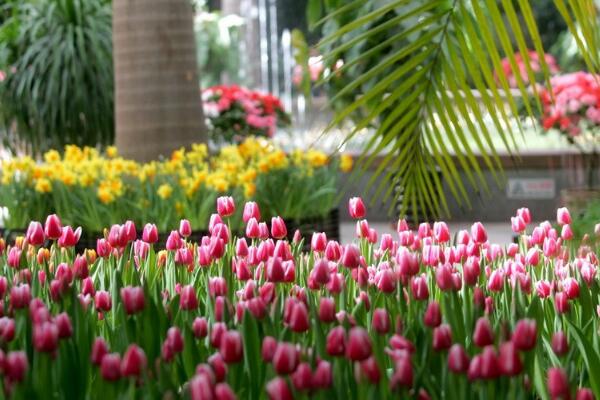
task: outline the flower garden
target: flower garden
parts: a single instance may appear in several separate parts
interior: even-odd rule
[[[217,197],[206,235],[198,242],[191,241],[192,225],[185,218],[169,236],[164,249],[155,247],[159,230],[153,223],[138,228],[131,220],[107,228],[95,247],[78,254],[74,249],[81,233],[55,215],[30,223],[25,235],[8,244],[0,240],[1,362],[3,394],[18,398],[45,397],[80,398],[184,396],[193,399],[273,398],[377,398],[404,397],[433,398],[442,391],[449,398],[564,398],[591,399],[600,388],[600,350],[598,339],[599,292],[596,249],[571,243],[569,210],[558,209],[556,222],[531,226],[531,212],[520,208],[511,222],[520,242],[504,247],[488,242],[485,227],[477,221],[470,231],[450,232],[445,222],[423,223],[414,232],[400,219],[396,235],[381,234],[369,227],[361,198],[350,198],[349,213],[356,221],[356,240],[341,245],[318,231],[305,238],[296,233],[288,242],[285,220],[277,216],[263,221],[257,202],[237,203],[230,197]],[[240,209],[246,232],[235,237],[228,225]],[[310,251],[302,251],[302,241],[310,242]]]

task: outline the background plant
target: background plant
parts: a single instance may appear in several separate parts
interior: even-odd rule
[[[3,126],[11,133],[2,135],[6,145],[15,145],[15,135],[18,142],[25,142],[27,150],[37,154],[51,148],[61,148],[66,144],[92,145],[112,143],[114,135],[112,40],[111,26],[111,2],[106,0],[45,0],[8,3],[5,13],[10,16],[0,25],[0,69],[5,69],[6,77],[0,84],[0,110]]]

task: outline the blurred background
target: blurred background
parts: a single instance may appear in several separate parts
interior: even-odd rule
[[[322,41],[348,23],[348,17],[335,19],[352,2],[301,0],[16,0],[0,0],[0,157],[7,160],[28,155],[39,161],[49,149],[63,149],[68,143],[102,150],[115,143],[120,155],[142,162],[169,156],[173,150],[194,143],[207,143],[209,152],[216,153],[227,143],[238,143],[247,134],[267,136],[286,151],[316,149],[329,154],[350,154],[356,161],[374,137],[381,143],[377,126],[359,123],[361,112],[346,113],[345,118],[336,118],[358,95],[377,85],[377,80],[351,84],[380,60],[388,56],[390,50],[369,51],[398,33],[390,28],[364,41],[352,41],[371,26],[409,27],[429,16],[430,9],[393,23],[404,12],[414,11],[419,4],[412,2],[407,10],[391,9],[375,20],[340,33],[346,46],[333,48]],[[543,129],[535,119],[510,116],[510,125],[493,123],[493,116],[486,114],[490,144],[502,172],[500,181],[475,143],[477,135],[466,136],[465,150],[472,143],[471,157],[481,168],[481,178],[492,183],[485,195],[478,184],[465,186],[465,197],[472,199],[468,206],[451,195],[451,189],[442,178],[440,189],[449,196],[445,214],[460,225],[462,221],[482,220],[492,222],[507,221],[519,206],[531,207],[537,220],[550,219],[558,205],[584,197],[594,203],[584,212],[594,213],[600,206],[595,194],[575,195],[568,190],[588,186],[590,174],[597,175],[597,163],[590,166],[583,152],[556,129]],[[576,38],[552,0],[537,0],[530,5],[552,74],[567,74],[588,69]],[[353,179],[340,172],[338,191],[348,194],[362,194],[370,203],[370,219],[389,225],[402,213],[415,221],[432,217],[432,213],[401,207],[403,183],[394,182],[394,195],[385,199],[365,188],[380,164],[378,158]],[[252,99],[268,94],[267,102],[278,99],[272,115],[262,115],[242,128],[232,115],[223,116],[223,86],[233,98],[239,95],[237,87]],[[398,152],[395,144],[377,146],[382,163],[386,152]],[[507,149],[505,131],[509,128],[520,132]],[[467,182],[469,173],[459,166],[454,179]],[[354,18],[378,7],[366,1],[364,11],[358,8]],[[458,118],[455,130],[471,130],[466,120]],[[345,197],[339,204],[341,219],[346,219]],[[504,8],[501,19],[510,25],[514,23]],[[455,149],[448,145],[447,155],[458,160]],[[505,76],[514,75],[513,57]],[[523,97],[514,83],[514,98]],[[374,179],[379,182],[383,176],[379,170]],[[522,36],[530,42],[531,37],[526,31]],[[524,18],[519,8],[516,17]]]

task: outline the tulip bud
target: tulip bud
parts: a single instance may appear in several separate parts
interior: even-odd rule
[[[28,284],[20,284],[22,285],[12,287],[10,293],[10,303],[13,308],[17,309],[24,308],[28,306],[31,300],[31,295],[30,288]]]
[[[511,226],[514,233],[519,233],[519,234],[524,232],[526,228],[526,224],[524,220],[519,216],[515,217],[511,217]]]
[[[473,240],[476,244],[482,244],[486,242],[487,240],[487,233],[484,227],[481,222],[477,222],[472,225],[471,230],[471,236]]]
[[[555,294],[555,308],[558,313],[561,314],[567,313],[569,310],[570,306],[567,294],[564,292],[560,292]]]
[[[372,326],[373,330],[374,330],[380,334],[385,334],[389,332],[391,327],[391,322],[389,314],[385,308],[376,308],[373,313]]]
[[[326,343],[326,349],[327,353],[331,356],[340,356],[344,355],[345,351],[345,347],[346,335],[344,328],[341,326],[336,326],[330,330],[327,336]]]
[[[296,370],[291,377],[292,383],[296,389],[296,390],[301,391],[309,391],[312,387],[312,373],[311,369],[310,364],[304,362],[299,364]]]
[[[437,327],[442,323],[442,318],[439,303],[433,301],[429,303],[424,315],[424,321],[425,325],[431,328]]]
[[[126,313],[130,315],[140,312],[144,309],[145,303],[143,288],[141,287],[136,287],[128,286],[121,289],[120,293]]]
[[[295,371],[299,361],[298,355],[295,346],[291,343],[282,342],[278,344],[272,359],[273,366],[275,370],[278,374],[289,374]]]
[[[333,298],[321,297],[319,305],[319,311],[318,315],[321,322],[329,323],[335,321],[335,302]]]
[[[110,353],[112,354],[107,354],[102,357],[100,366],[101,374],[102,378],[107,381],[117,381],[121,376],[121,366],[120,368],[121,361],[120,357],[118,353]]]
[[[108,346],[102,337],[97,337],[94,342],[92,346],[91,355],[91,361],[93,365],[100,366],[104,356],[108,354]]]
[[[381,374],[380,369],[375,358],[372,356],[362,361],[358,365],[360,369],[361,375],[363,375],[367,378],[370,383],[375,384],[379,382],[381,378]]]
[[[469,368],[469,359],[467,354],[463,346],[459,344],[455,344],[451,346],[448,355],[448,368],[454,373],[458,374],[467,372]]]
[[[494,340],[494,336],[493,331],[491,325],[489,321],[486,317],[481,317],[477,320],[473,336],[473,340],[476,346],[480,347],[484,347],[493,344]]]
[[[125,377],[129,376],[134,377],[140,376],[143,369],[145,369],[147,363],[147,359],[145,353],[141,348],[134,344],[129,346],[124,355],[121,364],[121,374]]]
[[[360,264],[360,251],[357,246],[353,244],[348,244],[350,245],[345,246],[340,260],[341,264],[348,268],[352,269],[357,268]]]
[[[493,379],[497,378],[500,374],[500,367],[498,357],[494,348],[492,345],[489,345],[484,348],[481,354],[480,365],[480,371],[479,371],[481,379]]]
[[[27,241],[30,245],[36,246],[40,246],[44,243],[45,239],[44,231],[40,222],[32,221],[30,223],[26,233],[26,237]]]
[[[350,329],[348,341],[346,348],[346,357],[353,361],[361,361],[367,358],[371,355],[372,349],[370,337],[365,329],[361,327],[354,327]]]
[[[7,354],[3,365],[5,377],[9,379],[12,382],[20,382],[25,379],[28,368],[28,361],[26,353],[23,351],[12,351]]]
[[[558,331],[553,334],[551,341],[551,346],[554,352],[558,356],[562,356],[568,354],[569,348],[567,337],[562,331]]]
[[[516,324],[512,339],[514,345],[517,350],[526,351],[532,350],[535,346],[537,337],[536,321],[531,319],[521,319]]]
[[[216,400],[236,400],[237,397],[231,388],[227,383],[221,382],[223,383],[218,383],[216,384],[214,389],[215,397]]]
[[[433,349],[436,351],[440,351],[449,349],[452,344],[452,339],[451,330],[450,326],[446,324],[443,324],[433,329]]]
[[[212,383],[209,377],[205,374],[198,374],[192,378],[189,384],[190,396],[191,400],[212,400],[214,399]]]
[[[341,249],[339,243],[335,241],[329,241],[327,244],[325,251],[325,256],[327,260],[336,262],[340,259],[341,255]]]
[[[589,388],[579,388],[576,393],[576,400],[594,400],[595,398],[593,391]]]
[[[413,295],[416,300],[427,300],[429,296],[429,292],[427,283],[427,279],[425,275],[421,276],[417,276],[412,279],[411,284],[411,291]]]
[[[40,352],[46,352],[50,353],[54,351],[58,348],[58,344],[59,334],[58,329],[55,323],[51,322],[44,322],[33,326],[33,343],[36,350]]]
[[[239,332],[234,330],[226,331],[221,338],[219,349],[221,355],[224,361],[228,364],[237,363],[241,361],[243,357],[243,347],[242,338]]]
[[[192,285],[186,285],[181,289],[180,298],[180,305],[181,309],[186,310],[194,310],[198,308],[198,300],[195,289]]]
[[[521,373],[523,369],[523,365],[519,355],[519,353],[514,342],[511,341],[503,343],[500,347],[498,361],[500,369],[501,374],[511,377],[517,376]]]
[[[103,258],[108,258],[112,252],[112,248],[108,241],[104,239],[97,239],[97,242],[96,251],[98,255],[99,256]]]
[[[142,240],[145,242],[152,244],[156,243],[158,240],[158,230],[156,226],[156,225],[147,223],[144,227],[142,234]]]
[[[320,285],[325,285],[329,282],[330,278],[329,262],[324,259],[317,259],[314,264],[313,269],[310,274],[314,281]]]
[[[396,363],[395,370],[390,380],[390,386],[392,390],[395,390],[402,387],[407,388],[411,388],[413,384],[413,369],[411,361],[409,357],[401,357]]]
[[[362,198],[358,197],[354,197],[349,199],[348,207],[349,215],[354,219],[361,219],[365,218],[366,214],[366,209],[364,204]]]
[[[79,240],[81,235],[81,227],[77,228],[74,232],[70,226],[62,227],[62,232],[60,237],[57,242],[59,246],[67,248],[75,246]]]
[[[2,342],[7,343],[13,340],[15,335],[15,320],[11,318],[6,317],[2,317],[0,320],[0,338]]]
[[[566,225],[571,223],[572,222],[570,214],[567,208],[566,207],[562,207],[562,208],[557,209],[557,223],[560,225]]]
[[[287,231],[286,226],[284,221],[281,217],[277,216],[278,217],[273,217],[271,221],[271,236],[276,239],[284,239],[287,235]]]
[[[112,301],[109,293],[105,291],[100,290],[96,292],[94,299],[96,309],[100,311],[107,312],[111,310],[112,306]]]
[[[452,267],[448,264],[440,264],[435,270],[435,277],[437,286],[443,291],[454,290],[455,288],[452,272]]]
[[[445,243],[449,241],[450,239],[450,234],[449,229],[446,223],[444,222],[435,222],[433,226],[433,235],[436,241],[441,243]]]
[[[235,210],[235,205],[233,197],[229,196],[222,196],[217,199],[217,210],[218,214],[222,217],[228,217],[234,214]]]
[[[320,253],[325,251],[327,244],[327,238],[325,233],[323,232],[314,232],[312,236],[311,243],[311,249],[315,252],[316,252]]]
[[[270,400],[292,400],[293,396],[287,384],[285,379],[281,377],[276,377],[267,383],[266,388],[267,395],[268,395]]]
[[[255,218],[257,221],[260,220],[261,216],[258,204],[255,202],[250,201],[245,203],[243,213],[243,219],[244,223],[247,223],[251,218]]]
[[[73,330],[70,319],[67,313],[64,312],[59,314],[54,318],[54,322],[58,330],[58,337],[62,339],[63,338],[68,338],[72,336]]]
[[[196,317],[193,322],[192,325],[192,330],[194,334],[195,337],[200,339],[206,337],[208,333],[208,323],[205,317]]]
[[[553,367],[548,370],[547,375],[547,379],[548,391],[552,399],[556,399],[560,398],[565,399],[569,399],[570,391],[568,379],[566,372],[560,367]]]
[[[181,219],[180,222],[179,229],[179,233],[182,237],[186,238],[188,237],[192,234],[192,230],[190,221],[186,219]]]
[[[211,346],[216,348],[220,347],[221,340],[223,335],[227,330],[226,325],[222,322],[217,322],[212,325],[210,332],[210,342]]]
[[[60,219],[56,214],[53,214],[48,216],[45,223],[44,232],[46,237],[52,240],[55,240],[60,238],[62,234],[62,227]]]
[[[382,291],[381,292],[389,294],[394,292],[396,289],[396,276],[391,269],[386,269],[379,272],[377,282],[376,282],[378,290]]]

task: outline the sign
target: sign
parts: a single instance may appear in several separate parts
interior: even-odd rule
[[[507,188],[507,197],[510,199],[554,199],[556,194],[555,180],[552,178],[509,178]]]

